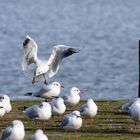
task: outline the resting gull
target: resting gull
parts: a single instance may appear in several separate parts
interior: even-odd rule
[[[25,107],[24,106],[24,111],[23,111],[30,119],[39,120],[46,120],[50,119],[52,114],[51,111],[51,105],[50,104],[46,102],[42,102],[42,103],[37,105],[37,104],[27,108]]]
[[[0,140],[23,140],[25,135],[25,133],[24,126],[22,122],[18,120],[14,120],[9,127],[6,128],[2,134]]]
[[[26,93],[25,96],[31,96],[40,97],[46,99],[51,98],[58,97],[61,91],[62,90],[60,89],[65,87],[58,82],[52,82],[52,83],[47,85],[43,85],[43,86],[39,91],[35,92],[31,93],[33,92]]]
[[[76,87],[72,87],[69,94],[67,95],[62,96],[62,97],[64,100],[64,102],[67,107],[71,107],[79,103],[80,99],[80,93],[81,93],[79,89]]]
[[[65,112],[66,108],[66,106],[65,106],[63,98],[58,97],[60,98],[55,98],[51,101],[50,105],[51,103],[52,109],[52,114],[55,115],[61,115]]]
[[[43,132],[43,130],[39,129],[37,129],[35,133],[31,136],[30,140],[48,140],[48,138]]]

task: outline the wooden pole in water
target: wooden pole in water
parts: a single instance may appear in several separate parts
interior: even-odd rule
[[[138,63],[139,67],[138,65],[139,69],[139,73],[138,71],[139,78],[138,87],[138,97],[140,97],[140,41],[139,39],[139,48],[137,49],[139,49],[138,53],[139,53],[138,55],[139,59],[138,58]]]

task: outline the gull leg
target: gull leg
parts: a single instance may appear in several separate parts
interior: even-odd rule
[[[44,84],[48,85],[48,81],[46,79],[45,74],[43,74],[44,78],[45,79]]]
[[[76,129],[76,140],[78,140],[78,131]]]
[[[35,71],[34,74],[32,81],[32,84],[35,84],[36,80],[35,82]]]
[[[68,140],[70,140],[70,130],[68,130]]]

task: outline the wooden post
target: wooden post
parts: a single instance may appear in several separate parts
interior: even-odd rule
[[[138,97],[140,97],[140,39],[139,41],[139,46],[138,50],[139,48],[138,54],[139,52],[138,57],[138,62],[139,60],[138,65],[139,65],[138,68],[138,74],[139,78],[138,87]]]

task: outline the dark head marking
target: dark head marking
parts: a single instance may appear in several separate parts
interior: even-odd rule
[[[23,46],[25,46],[29,43],[30,39],[28,38],[26,38],[23,43]]]

